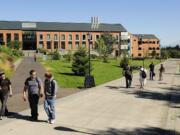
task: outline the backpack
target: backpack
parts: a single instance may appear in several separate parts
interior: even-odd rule
[[[145,70],[141,71],[141,74],[142,78],[146,78],[147,76],[145,71],[143,71]]]
[[[132,75],[130,71],[131,70],[126,70],[125,73],[125,77],[129,78],[127,79],[132,79]]]

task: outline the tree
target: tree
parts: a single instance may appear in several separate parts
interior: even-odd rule
[[[127,51],[123,51],[123,57],[120,62],[120,66],[121,68],[125,68],[129,63],[129,59],[127,57]]]
[[[72,66],[72,71],[73,71],[75,75],[84,76],[88,74],[89,72],[89,60],[85,49],[83,48],[79,48],[79,50],[77,50],[74,54]],[[92,70],[92,65],[91,68],[90,70]]]
[[[112,52],[113,50],[113,44],[114,44],[116,40],[115,39],[111,34],[107,33],[106,33],[102,35],[101,36],[96,42],[95,45],[96,47],[95,48],[103,59],[103,62],[107,62],[108,60],[108,54],[109,56]]]
[[[17,41],[16,40],[9,42],[7,45],[9,48],[19,50],[21,47],[22,49],[22,42],[21,41]]]
[[[151,55],[154,59],[156,56],[156,51],[154,49],[151,54]]]

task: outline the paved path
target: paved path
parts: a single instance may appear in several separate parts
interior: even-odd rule
[[[166,69],[166,73],[163,81],[156,81],[158,80],[157,76],[154,81],[148,81],[145,90],[139,90],[138,74],[135,74],[133,80],[133,88],[128,89],[124,88],[124,78],[119,79],[99,86],[58,100],[56,105],[57,117],[55,125],[50,125],[43,121],[47,119],[42,106],[40,106],[39,111],[40,113],[39,122],[31,122],[27,120],[27,116],[30,112],[27,110],[18,114],[14,117],[0,121],[0,130],[2,135],[15,135],[13,134],[22,135],[37,135],[41,134],[46,135],[55,135],[59,134],[64,135],[130,135],[180,135],[180,95],[179,91],[180,87],[180,78],[178,66],[178,60],[170,60],[164,63]],[[159,73],[156,70],[156,76]],[[155,68],[158,69],[158,66]]]

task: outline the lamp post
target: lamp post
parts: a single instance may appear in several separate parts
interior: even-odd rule
[[[143,68],[144,66],[144,50],[143,46],[141,46],[143,52],[142,56],[143,54]],[[142,39],[142,35],[140,35],[140,39],[139,44],[142,45]]]
[[[91,75],[91,67],[90,60],[91,62],[90,55],[90,47],[92,34],[90,33],[87,34],[88,40],[88,57],[89,61],[87,62],[89,62],[88,69],[88,75],[85,76],[84,87],[86,88],[90,88],[95,86],[94,76]]]

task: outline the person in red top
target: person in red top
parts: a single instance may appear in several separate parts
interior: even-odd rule
[[[7,108],[6,106],[8,97],[10,96],[11,98],[12,94],[12,89],[10,80],[6,77],[4,72],[3,71],[0,75],[0,99],[2,104],[0,112],[0,120],[2,120],[2,116],[6,115],[5,114],[6,111],[7,113]]]

